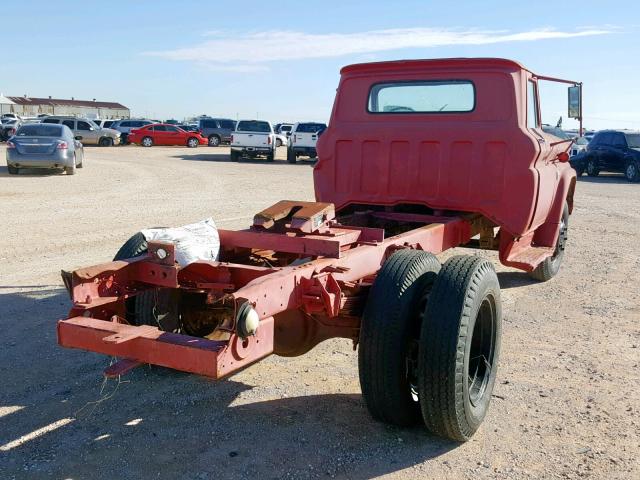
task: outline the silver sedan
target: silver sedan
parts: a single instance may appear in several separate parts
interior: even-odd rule
[[[20,127],[12,137],[8,139],[6,146],[6,159],[9,174],[18,174],[20,168],[62,169],[69,175],[76,174],[76,168],[82,168],[84,155],[82,143],[75,139],[71,130],[66,125],[46,124],[28,124]]]

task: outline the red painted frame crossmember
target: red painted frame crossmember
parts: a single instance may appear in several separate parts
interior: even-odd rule
[[[125,359],[127,361],[109,366],[105,371],[106,376],[118,376],[140,364],[147,363],[205,376],[215,379],[220,379],[239,369],[265,357],[273,352],[274,320],[270,318],[261,320],[256,335],[243,339],[233,334],[228,341],[219,341],[162,331],[152,326],[133,326],[117,322],[83,317],[75,317],[57,322],[58,344],[66,347],[83,349]]]

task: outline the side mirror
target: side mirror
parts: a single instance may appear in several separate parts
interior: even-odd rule
[[[582,115],[582,107],[581,103],[582,97],[582,89],[581,85],[575,85],[568,88],[568,118],[581,119]]]
[[[78,141],[79,141],[83,138],[80,136],[75,136],[74,139]]]

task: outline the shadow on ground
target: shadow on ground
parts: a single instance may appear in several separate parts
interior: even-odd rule
[[[108,365],[109,358],[91,353],[60,348],[56,345],[55,322],[66,315],[70,303],[62,286],[34,285],[16,293],[3,293],[11,287],[0,285],[0,320],[4,326],[0,344],[0,468],[6,478],[37,478],[42,477],[82,479],[143,478],[324,478],[328,475],[338,478],[367,479],[398,471],[437,457],[458,445],[429,436],[422,428],[398,429],[373,421],[366,411],[360,394],[323,394],[286,397],[265,369],[265,379],[259,376],[260,366],[253,367],[258,373],[253,386],[231,379],[217,382],[160,368],[140,367],[118,382],[112,379],[104,386],[100,371]],[[51,425],[59,427],[19,444],[15,441]],[[292,380],[303,382],[312,371]]]
[[[501,289],[505,289],[521,287],[528,286],[539,282],[529,276],[526,272],[516,271],[508,271],[504,272],[498,272],[497,274],[499,282]]]
[[[607,184],[616,183],[629,184],[630,182],[626,180],[623,174],[607,173],[602,173],[595,177],[591,177],[586,174],[578,177],[578,181],[588,183],[609,183]]]
[[[64,173],[64,170],[48,169],[24,168],[20,168],[18,174],[9,174],[7,166],[0,166],[0,177],[7,177],[18,178],[21,176],[47,176],[60,175]]]

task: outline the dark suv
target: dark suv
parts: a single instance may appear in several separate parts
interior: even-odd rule
[[[624,130],[604,130],[596,133],[589,143],[585,152],[574,157],[571,162],[579,176],[585,172],[590,176],[595,177],[602,171],[618,172],[623,173],[629,182],[640,182],[640,132]]]
[[[236,122],[230,119],[216,118],[200,118],[198,121],[198,128],[200,131],[202,136],[208,138],[209,146],[217,147],[222,143],[231,143],[231,135],[236,127]]]

